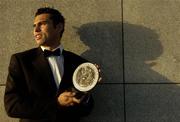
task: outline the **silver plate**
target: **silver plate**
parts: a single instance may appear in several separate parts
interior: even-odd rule
[[[73,84],[76,89],[83,92],[86,92],[92,89],[93,88],[94,88],[98,81],[99,77],[99,73],[97,68],[94,64],[90,63],[84,63],[80,65],[79,65],[74,72],[73,77]]]

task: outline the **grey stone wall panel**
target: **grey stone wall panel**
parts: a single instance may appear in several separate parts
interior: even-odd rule
[[[150,84],[145,84],[137,85],[139,84],[136,84],[132,85],[127,85],[126,88],[126,108],[127,122],[179,122],[180,118],[179,109],[180,106],[179,101],[180,100],[178,96],[180,95],[180,86],[175,84],[170,84],[172,85],[166,84],[154,84],[148,85]]]
[[[112,85],[100,84],[92,91],[95,102],[94,108],[92,112],[89,116],[82,119],[82,122],[117,122],[124,122],[124,107],[123,98],[124,100],[123,91],[123,86],[121,85],[114,84]]]
[[[123,9],[125,25],[124,29],[125,45],[125,64],[126,82],[131,83],[180,83],[180,53],[179,48],[180,50],[179,31],[179,23],[180,15],[179,11],[180,1],[178,0],[124,0]],[[132,24],[136,26],[136,30],[128,26],[126,28],[126,23]]]

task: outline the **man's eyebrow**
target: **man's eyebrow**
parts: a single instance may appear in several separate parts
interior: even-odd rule
[[[44,23],[48,23],[48,21],[46,20],[42,20],[44,21],[40,21],[38,22],[33,24],[33,28],[34,27],[38,24]]]

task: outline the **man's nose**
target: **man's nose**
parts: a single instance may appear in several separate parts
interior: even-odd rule
[[[34,32],[40,32],[41,30],[40,26],[35,26],[34,28]]]

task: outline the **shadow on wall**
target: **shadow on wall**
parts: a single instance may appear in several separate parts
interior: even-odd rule
[[[122,36],[121,27],[122,27],[120,22],[98,22],[94,23],[91,23],[85,24],[81,26],[80,27],[77,32],[80,36],[80,40],[91,49],[89,50],[88,50],[81,55],[91,61],[96,63],[100,65],[102,72],[103,82],[114,83],[122,83]]]
[[[95,106],[91,115],[81,122],[98,122],[103,120],[103,122],[107,122],[111,121],[116,122],[124,122],[123,118],[124,116],[124,109],[126,109],[126,117],[128,122],[133,122],[156,121],[161,122],[166,120],[170,121],[179,120],[179,114],[177,104],[179,100],[179,97],[177,97],[180,93],[179,88],[175,85],[166,84],[162,85],[157,84],[141,85],[127,85],[125,93],[126,97],[126,108],[124,108],[123,97],[122,84],[116,84],[114,85],[101,85],[93,92],[95,100]],[[94,23],[88,23],[81,26],[80,27],[77,32],[79,35],[82,42],[91,48],[81,55],[91,61],[96,62],[100,65],[103,72],[103,82],[110,83],[122,83],[122,26],[121,22],[96,22]],[[140,25],[136,25],[127,23],[124,23],[125,62],[125,66],[126,82],[131,83],[156,83],[160,81],[167,82],[172,82],[151,68],[156,65],[155,60],[160,57],[163,52],[163,48],[159,40],[158,41],[159,37],[154,30],[148,28]],[[173,114],[168,113],[172,112]]]
[[[77,32],[80,36],[80,40],[86,45],[89,46],[90,50],[88,50],[81,55],[91,61],[95,62],[101,66],[103,77],[103,82],[114,83],[122,83],[122,75],[123,77],[122,64],[122,22],[115,22],[102,22],[88,23],[83,25],[78,28]],[[158,38],[159,38],[155,31],[143,26],[126,23],[124,23],[124,41],[125,47],[124,45],[125,53],[125,70],[126,82],[139,83],[155,83],[159,81],[168,82],[168,79],[156,72],[151,69],[156,64],[155,60],[163,53],[163,48]]]

